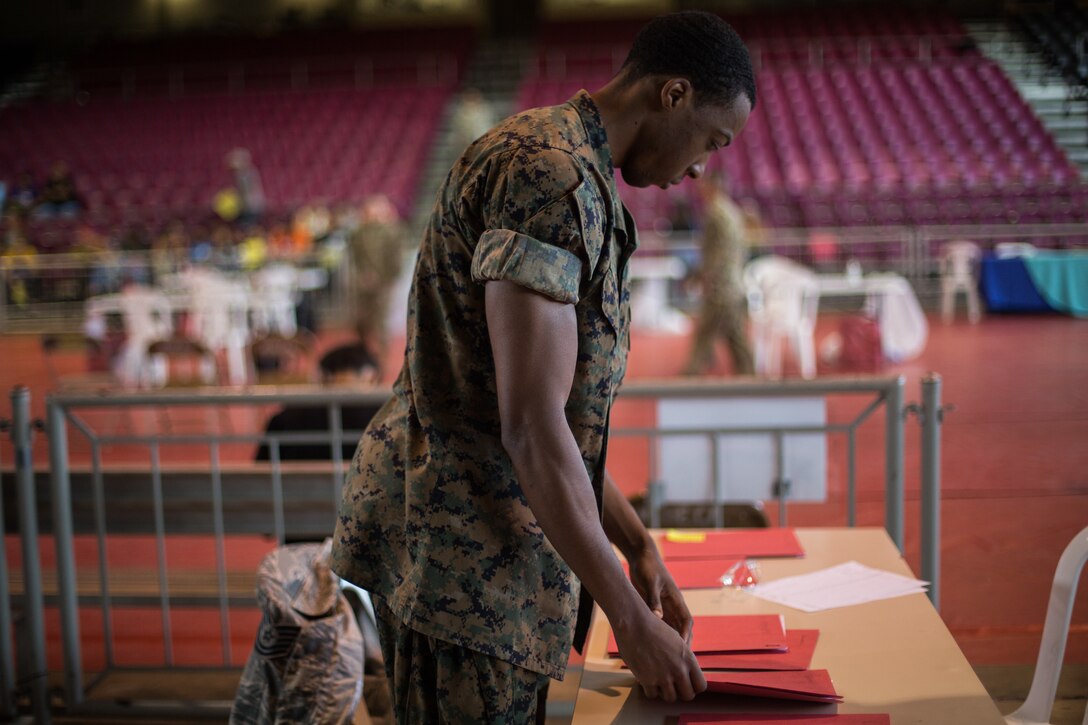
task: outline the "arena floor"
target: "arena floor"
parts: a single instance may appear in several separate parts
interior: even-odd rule
[[[932,318],[928,348],[919,359],[885,368],[884,372],[906,376],[906,401],[920,399],[919,378],[933,370],[943,378],[943,401],[956,407],[945,418],[942,442],[942,551],[941,614],[971,663],[998,683],[1011,671],[1020,684],[1000,685],[1010,692],[1022,689],[1036,656],[1054,567],[1064,546],[1088,521],[1088,322],[1055,316],[990,316],[974,327],[962,321],[946,326]],[[34,416],[42,416],[49,380],[36,336],[0,336],[0,390],[24,383],[32,390]],[[684,335],[635,333],[628,380],[677,377],[686,359],[688,340]],[[880,525],[883,516],[882,479],[873,473],[881,471],[883,431],[879,427],[859,438],[859,524]],[[918,427],[907,425],[907,561],[918,572]],[[1074,665],[1081,697],[1088,677],[1088,581],[1082,581],[1066,657]],[[790,506],[791,525],[841,525],[845,520],[843,493],[832,483],[827,504]],[[622,488],[634,493],[645,479],[620,463],[612,467]],[[247,622],[237,621],[230,648],[243,659],[247,650]],[[636,421],[644,414],[635,407],[619,408],[613,424]],[[321,336],[321,350],[348,338],[348,331],[330,331]],[[186,634],[181,650],[200,660],[201,643]],[[837,317],[821,318],[817,339],[837,328]],[[35,463],[43,467],[47,460],[42,440],[35,442]],[[61,366],[76,371],[82,362],[75,352]],[[400,367],[395,341],[387,378]],[[142,632],[156,626],[149,616],[142,627],[135,617],[130,623]],[[206,641],[218,654],[221,642],[218,631]],[[17,553],[9,543],[8,558],[14,568],[19,566]],[[6,446],[0,462],[6,473],[11,459]],[[830,408],[829,418],[849,411]],[[144,635],[138,646],[147,647],[151,639]],[[719,373],[728,375],[728,364],[722,363]],[[73,459],[83,455],[74,446]]]

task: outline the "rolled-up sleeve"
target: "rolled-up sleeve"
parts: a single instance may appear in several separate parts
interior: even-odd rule
[[[562,303],[576,303],[579,299],[586,255],[583,234],[584,180],[576,163],[566,152],[548,150],[541,153],[510,155],[489,183],[488,203],[484,221],[486,228],[480,235],[473,253],[471,273],[475,282],[504,280],[512,282]]]
[[[579,285],[581,277],[582,263],[576,255],[562,248],[544,243],[530,236],[510,230],[491,230],[482,235],[473,256],[472,275],[475,281],[505,280],[510,281],[560,302],[573,304],[579,300]]]

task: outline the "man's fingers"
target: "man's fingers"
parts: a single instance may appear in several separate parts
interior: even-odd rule
[[[690,646],[693,634],[693,625],[694,623],[693,618],[689,617],[682,620],[680,624],[679,633],[682,639]]]
[[[664,612],[659,589],[657,582],[653,582],[649,588],[646,597],[646,602],[648,606],[658,618],[664,618]]]
[[[693,696],[707,690],[707,683],[704,675],[701,669],[696,662],[690,671],[690,682],[693,692]]]
[[[693,684],[690,677],[682,677],[677,680],[676,693],[679,699],[685,701],[689,701],[693,699],[695,695],[693,688]]]

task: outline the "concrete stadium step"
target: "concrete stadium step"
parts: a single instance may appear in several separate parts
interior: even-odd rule
[[[1084,115],[1088,107],[1082,99],[1084,89],[1070,87],[1055,69],[1017,32],[1000,20],[985,19],[965,22],[965,26],[983,54],[1000,65],[1070,159],[1078,168],[1082,177],[1088,177],[1088,150],[1085,146],[1088,135],[1088,123]]]

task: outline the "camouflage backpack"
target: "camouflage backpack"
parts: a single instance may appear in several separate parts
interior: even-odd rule
[[[298,544],[279,547],[268,554],[260,564],[257,577],[257,595],[263,614],[254,647],[243,672],[230,717],[230,725],[313,724],[350,723],[362,696],[364,651],[362,635],[351,606],[340,589],[340,580],[328,567],[331,539],[321,544]]]

